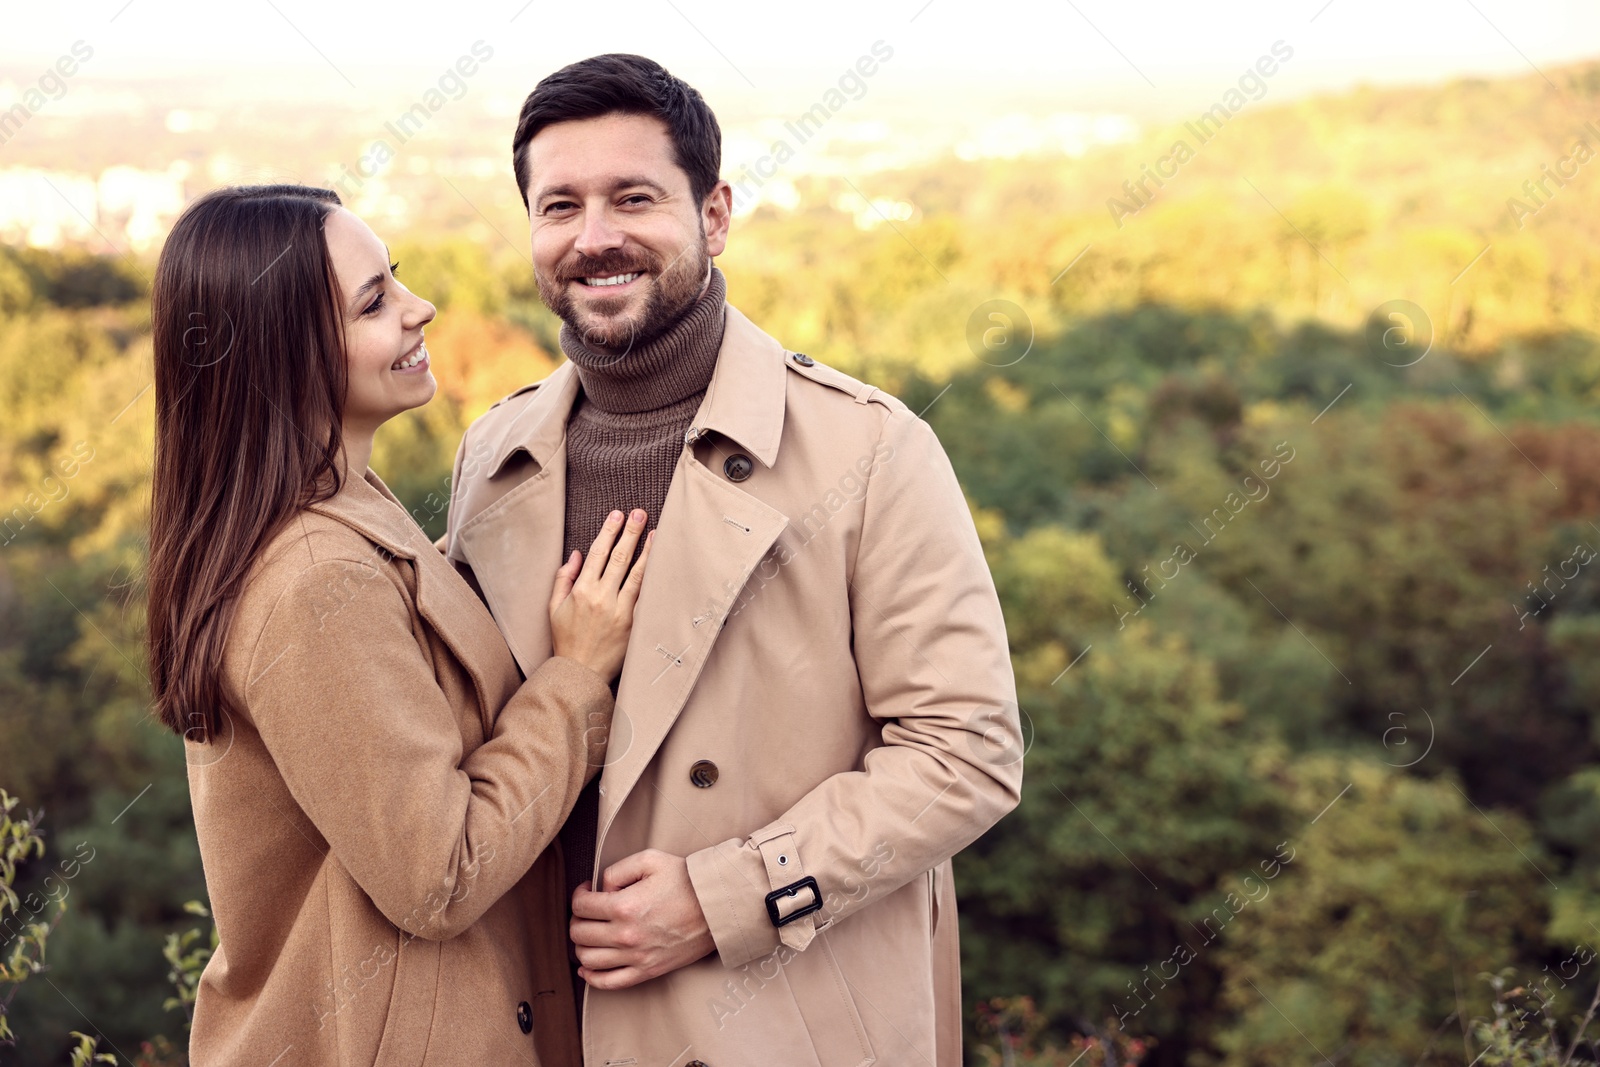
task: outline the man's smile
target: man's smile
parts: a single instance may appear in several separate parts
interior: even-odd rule
[[[591,288],[606,288],[623,287],[642,276],[642,272],[631,272],[601,277],[586,277],[578,279],[579,283]]]

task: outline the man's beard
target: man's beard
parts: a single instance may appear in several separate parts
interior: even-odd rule
[[[615,250],[599,257],[576,254],[559,265],[552,278],[535,269],[536,284],[542,301],[576,333],[586,347],[620,353],[657,338],[677,322],[702,293],[710,264],[703,231],[696,242],[663,269],[659,257],[647,249]],[[622,308],[622,299],[611,301],[601,299],[582,307],[570,292],[570,284],[584,277],[607,277],[636,272],[649,274],[644,306],[632,316],[617,317],[612,313]]]

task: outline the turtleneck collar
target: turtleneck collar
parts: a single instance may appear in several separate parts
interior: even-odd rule
[[[585,346],[570,325],[562,325],[559,340],[564,354],[574,364],[588,404],[610,413],[637,413],[665,407],[707,390],[714,372],[724,330],[726,287],[722,273],[713,265],[708,288],[667,331],[652,340],[619,355],[597,352]]]

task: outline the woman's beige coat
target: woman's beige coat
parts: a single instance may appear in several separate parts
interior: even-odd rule
[[[578,1056],[566,957],[559,854],[550,844],[582,786],[601,761],[612,697],[605,680],[575,661],[557,658],[531,665],[526,683],[485,607],[371,472],[301,514],[266,550],[241,598],[224,657],[225,680],[241,709],[212,744],[187,743],[188,777],[209,896],[221,941],[200,982],[190,1049],[194,1067],[526,1064],[530,1067],[572,1067]]]
[[[683,856],[717,949],[702,961],[621,992],[587,991],[583,1035],[587,1067],[860,1067],[864,1064],[960,1067],[959,960],[951,859],[1018,803],[1024,747],[1002,612],[964,496],[934,432],[900,401],[785,348],[730,306],[715,374],[677,463],[635,614],[601,789],[597,871],[647,847]],[[566,423],[580,384],[568,363],[538,387],[511,396],[472,425],[458,457],[447,550],[476,579],[515,655],[529,669],[550,653],[548,616],[532,599],[562,555]],[[780,918],[811,902],[822,909],[775,928],[766,898],[810,876],[817,884],[774,899]]]

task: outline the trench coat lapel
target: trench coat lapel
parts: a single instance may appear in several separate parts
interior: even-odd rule
[[[599,818],[601,847],[610,823],[675,723],[746,582],[788,524],[787,517],[702,464],[687,444],[679,457],[654,544],[619,685],[614,724],[602,782]],[[723,341],[713,379],[692,428],[720,435],[770,468],[776,462],[784,417],[786,380],[785,349],[729,305]]]
[[[722,480],[687,453],[679,459],[635,613],[634,627],[620,682],[601,793],[599,823],[603,842],[605,830],[674,724],[746,581],[788,524],[785,515]]]

